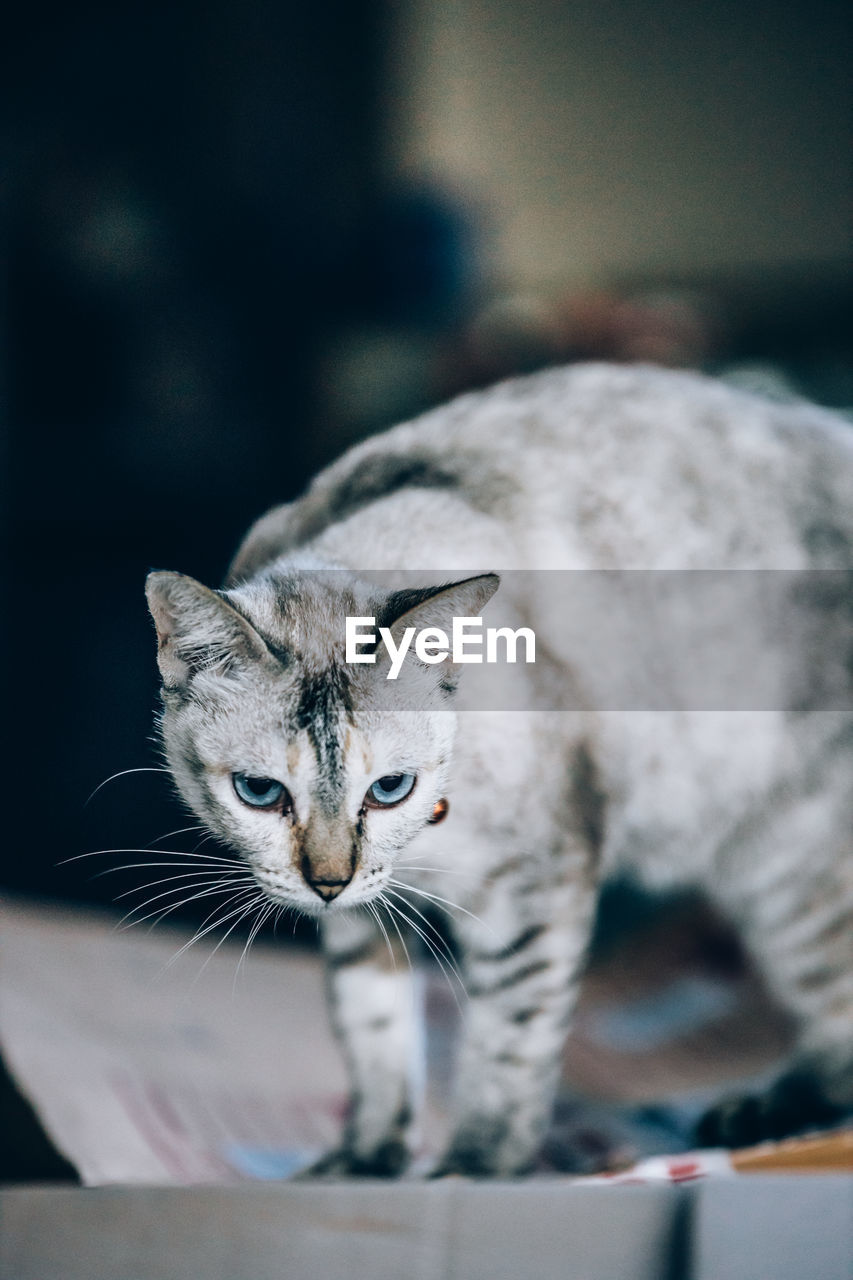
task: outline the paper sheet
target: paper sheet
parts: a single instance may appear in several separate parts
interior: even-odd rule
[[[335,1143],[347,1098],[344,1070],[327,1022],[320,957],[301,950],[258,943],[237,970],[243,944],[204,939],[172,965],[168,963],[191,934],[184,928],[115,930],[111,915],[3,905],[1,1035],[8,1067],[37,1112],[53,1142],[77,1168],[85,1184],[227,1182],[267,1176],[283,1176]]]

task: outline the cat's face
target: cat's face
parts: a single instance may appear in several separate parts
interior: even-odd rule
[[[316,916],[369,902],[386,888],[402,850],[438,815],[447,786],[455,721],[452,702],[455,673],[444,663],[432,667],[408,659],[397,681],[386,680],[388,666],[345,663],[345,616],[374,616],[394,631],[405,626],[447,626],[449,616],[477,614],[498,585],[492,574],[424,592],[398,592],[382,596],[340,574],[268,576],[226,593],[213,592],[181,574],[151,574],[146,592],[158,632],[164,706],[161,728],[168,762],[182,796],[209,830],[241,854],[261,889],[272,899]]]

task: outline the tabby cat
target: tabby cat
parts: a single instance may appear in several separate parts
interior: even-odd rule
[[[725,1099],[703,1118],[702,1143],[733,1145],[833,1121],[853,1105],[853,730],[849,575],[853,565],[853,431],[842,418],[803,402],[775,404],[702,376],[640,367],[577,366],[547,371],[469,395],[356,446],[315,480],[303,499],[269,512],[249,532],[220,591],[173,572],[153,572],[146,591],[158,634],[165,752],[179,791],[208,829],[238,852],[267,899],[318,918],[324,944],[333,1021],[349,1068],[353,1100],[341,1146],[321,1164],[329,1174],[398,1175],[418,1144],[419,1032],[416,986],[402,948],[426,928],[424,907],[452,904],[453,934],[467,993],[449,1143],[434,1171],[505,1177],[529,1170],[544,1136],[601,885],[614,872],[628,871],[654,886],[699,885],[737,925],[769,985],[799,1027],[796,1054],[781,1076],[761,1095]],[[630,634],[618,693],[608,699],[597,645],[583,647],[584,617],[571,612],[572,582],[706,581],[711,570],[752,594],[751,582],[783,583],[813,639],[841,620],[831,697],[806,678],[780,705],[633,696]],[[451,629],[452,619],[485,611],[536,633],[536,660],[511,669],[517,698],[489,700],[461,661],[425,662],[410,654],[396,683],[379,648],[373,662],[346,662],[345,618],[373,618],[397,644],[408,629]],[[767,664],[760,651],[730,664],[746,690]],[[738,617],[727,628],[694,626],[715,653],[737,638]]]

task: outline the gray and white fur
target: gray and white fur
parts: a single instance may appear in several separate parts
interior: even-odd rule
[[[796,1053],[781,1077],[759,1098],[727,1099],[705,1117],[699,1136],[705,1143],[735,1144],[833,1120],[853,1105],[853,721],[849,697],[827,707],[748,711],[599,711],[594,656],[580,657],[549,623],[548,575],[506,573],[494,605],[548,639],[548,652],[522,672],[537,711],[472,709],[466,702],[467,672],[407,662],[405,698],[393,697],[383,664],[353,666],[344,662],[344,616],[373,615],[390,628],[437,626],[485,608],[504,570],[853,570],[853,432],[842,419],[805,403],[774,404],[703,377],[648,368],[589,365],[553,370],[470,395],[364,442],[320,475],[300,501],[272,510],[249,531],[221,592],[174,573],[152,573],[147,592],[159,639],[165,751],[178,788],[201,822],[240,853],[265,896],[319,919],[327,962],[331,1011],[351,1077],[352,1107],[342,1145],[322,1166],[331,1173],[397,1175],[418,1143],[419,1029],[413,979],[402,950],[431,902],[453,901],[453,933],[468,995],[456,1073],[452,1136],[436,1171],[509,1176],[530,1168],[545,1132],[601,884],[625,868],[654,886],[698,885],[739,925],[747,946],[799,1029]],[[255,808],[235,791],[235,776],[274,781],[283,788],[277,804]],[[559,681],[575,689],[577,711],[548,710],[549,692],[536,703],[537,683]],[[399,804],[370,803],[376,779],[417,779]],[[369,571],[419,571],[424,588],[378,589]],[[447,821],[430,822],[446,796]]]

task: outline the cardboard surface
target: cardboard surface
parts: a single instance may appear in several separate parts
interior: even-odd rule
[[[693,1227],[689,1280],[850,1280],[853,1275],[853,1177],[849,1175],[813,1175],[768,1174],[727,1181],[709,1181],[701,1185],[698,1208]]]
[[[190,1188],[14,1189],[0,1194],[3,1243],[0,1249],[1,1280],[197,1280],[295,1280],[315,1276],[328,1280],[518,1280],[528,1277],[544,1280],[660,1280],[682,1193],[673,1187],[573,1188],[565,1182],[476,1185],[456,1181],[430,1184],[306,1186],[291,1185]]]
[[[184,1188],[15,1188],[0,1192],[0,1280],[271,1280],[296,1280],[319,1275],[325,1280],[567,1280],[850,1280],[853,1263],[853,1178],[841,1176],[762,1175],[743,1179],[676,1186],[579,1187],[566,1180],[498,1184],[444,1183],[303,1185],[279,1184]]]

